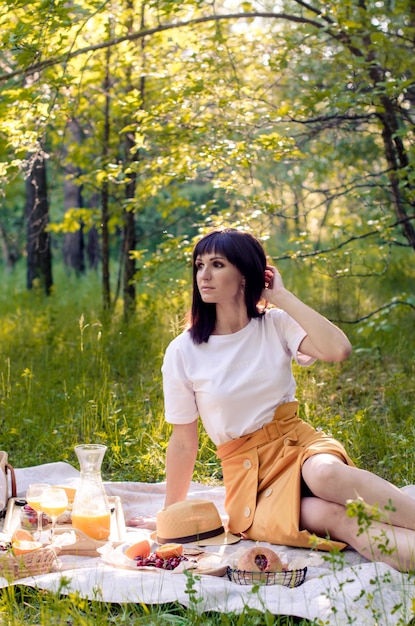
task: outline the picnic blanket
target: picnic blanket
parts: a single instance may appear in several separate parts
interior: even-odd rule
[[[414,578],[400,573],[382,562],[370,563],[351,549],[343,551],[340,561],[318,553],[260,542],[265,546],[271,547],[289,562],[300,555],[309,562],[305,582],[298,587],[288,588],[281,585],[242,585],[229,581],[227,576],[195,575],[192,584],[194,592],[189,594],[188,579],[184,574],[160,570],[121,569],[107,563],[102,556],[92,557],[66,555],[59,558],[60,569],[44,575],[21,579],[11,584],[28,585],[63,594],[77,593],[80,597],[115,603],[131,603],[158,604],[178,602],[200,613],[211,611],[240,614],[247,607],[278,615],[287,615],[316,620],[329,626],[340,626],[354,623],[360,625],[391,625],[406,624],[414,617],[415,597]],[[106,482],[105,487],[109,496],[120,496],[126,521],[135,516],[155,516],[163,506],[165,483]],[[16,470],[18,495],[24,496],[28,484],[32,482],[47,482],[57,484],[73,484],[79,476],[78,470],[66,463],[54,463]],[[205,498],[214,502],[225,522],[224,499],[224,487],[192,483],[188,498]],[[206,548],[219,554],[226,560],[234,551],[253,546],[254,542],[244,540],[239,544]],[[150,538],[151,530],[127,528],[127,541],[132,542],[143,536]],[[10,584],[0,576],[0,588]],[[415,495],[415,485],[406,488],[411,495]]]

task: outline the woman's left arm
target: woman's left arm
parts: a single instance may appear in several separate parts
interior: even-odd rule
[[[268,302],[285,311],[308,333],[301,343],[299,348],[302,353],[327,362],[336,362],[344,360],[350,356],[352,347],[348,339],[342,330],[316,311],[304,303],[291,292],[285,288],[281,277],[276,267],[268,266],[265,273],[265,280],[268,285],[264,290],[262,295]]]

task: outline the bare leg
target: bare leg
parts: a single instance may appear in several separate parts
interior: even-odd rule
[[[404,493],[397,487],[373,473],[346,465],[340,458],[329,454],[318,454],[310,458],[303,464],[302,471],[303,478],[312,493],[319,498],[345,506],[348,501],[360,498],[369,505],[377,505],[387,517],[387,521],[396,526],[400,526],[404,528],[415,529],[415,500]]]
[[[325,537],[346,542],[358,552],[369,560],[382,561],[401,571],[407,571],[415,569],[415,531],[378,522],[371,522],[370,527],[359,535],[360,529],[356,518],[349,517],[344,506],[315,497],[304,497],[301,502],[301,511],[300,528],[305,529],[321,537]]]

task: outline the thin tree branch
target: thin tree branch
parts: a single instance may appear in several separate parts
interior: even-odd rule
[[[353,324],[357,324],[368,319],[373,316],[380,312],[391,308],[395,306],[401,305],[405,305],[411,307],[415,312],[415,305],[410,302],[403,300],[396,300],[384,305],[373,311],[364,316],[359,317],[354,320],[331,319],[332,323]]]
[[[153,34],[169,30],[177,29],[207,22],[223,20],[235,20],[259,17],[260,18],[277,19],[281,19],[293,22],[311,25],[319,29],[325,29],[333,38],[343,40],[338,34],[328,31],[327,26],[320,23],[314,20],[298,16],[283,13],[265,12],[248,12],[244,13],[233,13],[217,15],[204,16],[199,18],[161,25],[143,30],[106,41],[55,57],[38,62],[31,65],[24,69],[19,69],[6,74],[0,74],[0,83],[21,75],[32,74],[61,63],[67,63],[71,58],[112,47],[124,42],[138,40]]]
[[[292,253],[277,257],[273,257],[274,261],[288,260],[294,258],[299,259],[318,256],[322,254],[326,254],[340,249],[348,245],[354,241],[365,239],[372,236],[379,235],[379,230],[373,230],[360,235],[354,235],[336,245],[329,248],[315,250],[311,252],[303,253]],[[386,227],[388,229],[392,229],[400,225],[405,222],[408,222],[415,219],[415,215],[407,216],[405,219],[399,220]],[[388,242],[394,244],[396,242]]]

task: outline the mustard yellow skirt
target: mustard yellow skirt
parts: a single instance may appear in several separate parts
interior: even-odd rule
[[[218,446],[217,453],[221,461],[226,492],[225,508],[229,517],[229,530],[233,533],[241,533],[248,539],[276,544],[307,548],[315,547],[322,550],[343,549],[347,545],[337,541],[330,541],[323,537],[319,538],[299,528],[301,497],[301,469],[303,464],[309,457],[321,453],[329,453],[340,457],[347,465],[355,466],[344,448],[336,439],[316,430],[297,416],[298,402],[289,402],[278,407],[271,422],[255,432]]]

